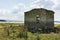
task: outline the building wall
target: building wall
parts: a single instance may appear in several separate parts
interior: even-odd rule
[[[48,13],[47,11],[46,20],[47,18],[46,25],[50,28],[54,28],[54,12],[50,11]]]
[[[33,10],[26,12],[25,13],[25,27],[26,25],[29,30],[31,29],[32,30],[36,30],[38,28],[48,28],[46,27],[51,28],[55,27],[54,26],[54,13],[55,12],[44,9],[33,9]],[[36,15],[39,15],[40,21],[39,19],[39,23],[37,23],[37,22],[36,18],[37,20]]]

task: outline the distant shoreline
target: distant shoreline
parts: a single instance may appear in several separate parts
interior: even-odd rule
[[[24,21],[12,22],[14,21],[10,22],[7,21],[7,22],[0,21],[0,23],[24,23]],[[54,21],[54,24],[60,24],[60,21]]]
[[[1,23],[25,23],[23,22],[0,22]]]

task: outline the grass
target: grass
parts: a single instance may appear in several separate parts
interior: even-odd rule
[[[39,34],[39,39],[42,40],[60,40],[60,34]],[[37,40],[38,33],[37,35],[37,33],[31,34],[33,33],[28,32],[28,36],[27,40]],[[0,38],[2,40],[13,40],[13,38],[7,37],[3,38]],[[15,38],[15,40],[26,40],[23,38]]]
[[[60,24],[55,24],[54,27],[60,28]]]
[[[16,36],[20,34],[20,32],[25,32],[22,30],[24,30],[23,26],[24,28],[24,24],[22,23],[0,23],[0,40],[26,40],[26,38],[21,38]],[[39,34],[39,39],[42,40],[60,40],[60,34],[41,34],[35,33],[27,32],[27,40],[37,40]],[[10,33],[9,37],[7,34],[7,31],[3,28],[5,27],[9,27],[10,24],[12,27],[8,29]],[[54,26],[59,28],[60,26],[59,24],[54,24],[56,25]],[[13,33],[13,29],[15,32],[16,33]]]
[[[39,34],[35,33],[33,34],[29,32],[28,33],[28,40],[37,40],[38,35],[39,35],[39,39],[42,40],[60,40],[60,34]]]

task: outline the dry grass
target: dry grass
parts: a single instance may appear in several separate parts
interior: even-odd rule
[[[2,28],[0,28],[0,40],[14,40],[13,38],[14,38],[14,36],[13,35],[17,36],[22,31],[22,29],[25,29],[23,28],[24,24],[23,23],[3,23],[4,24],[0,23],[0,27],[2,27]],[[39,38],[40,40],[60,40],[60,34],[38,34],[38,33],[35,33],[33,34],[31,32],[27,32],[28,37],[27,40],[37,40],[37,37],[39,35]],[[3,28],[4,26],[9,26],[10,24],[13,27],[13,26],[18,26],[19,24],[20,28],[14,28],[16,30],[16,33],[13,34],[13,33],[10,34],[10,36],[6,36],[4,37],[5,34],[7,33],[4,30]],[[24,38],[15,37],[15,40],[25,40]],[[55,27],[60,27],[60,24],[55,24]],[[10,30],[10,33],[12,30]],[[10,29],[11,29],[11,28]]]

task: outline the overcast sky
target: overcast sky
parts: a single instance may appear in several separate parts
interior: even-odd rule
[[[9,20],[15,20],[24,21],[24,12],[35,8],[45,8],[46,9],[55,11],[55,12],[54,16],[55,14],[54,18],[55,16],[54,20],[56,21],[60,21],[60,0],[0,0],[0,19]]]

